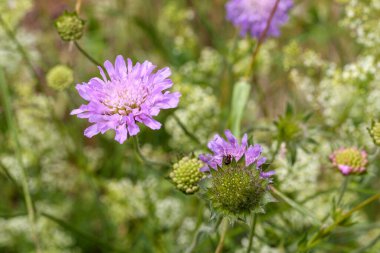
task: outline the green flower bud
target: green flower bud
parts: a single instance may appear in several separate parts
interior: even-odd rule
[[[79,17],[76,12],[68,13],[70,12],[64,12],[64,14],[63,14],[57,18],[55,22],[55,26],[62,40],[67,41],[72,41],[79,40],[82,36],[84,31],[84,27],[85,21],[79,18]]]
[[[199,170],[204,164],[196,158],[184,157],[178,162],[173,165],[173,169],[169,176],[171,180],[178,190],[182,191],[186,194],[193,194],[199,190],[198,183],[206,175]]]
[[[73,75],[73,70],[70,68],[64,65],[56,65],[56,66],[49,70],[46,77],[48,86],[54,89],[58,90],[62,90],[68,87],[72,84],[74,80]]]
[[[248,168],[240,164],[234,163],[219,169],[216,171],[211,170],[211,181],[210,185],[207,189],[207,194],[214,209],[222,214],[226,216],[238,217],[247,215],[253,212],[260,211],[268,188],[269,181],[260,176],[259,170],[252,168]]]
[[[371,127],[368,129],[370,134],[372,138],[374,143],[378,146],[380,146],[380,122],[374,121],[372,121]]]

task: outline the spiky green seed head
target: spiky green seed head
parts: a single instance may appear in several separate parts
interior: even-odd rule
[[[84,32],[85,21],[79,18],[79,17],[76,12],[64,12],[63,14],[56,19],[55,24],[56,29],[62,40],[67,41],[74,41],[79,40],[82,36]]]
[[[225,216],[234,217],[243,217],[253,212],[257,212],[262,209],[263,200],[268,188],[268,180],[261,177],[259,172],[256,168],[246,167],[241,164],[231,163],[220,168],[216,171],[211,171],[211,181],[207,190],[207,196],[209,197],[212,207],[218,212]]]
[[[200,172],[200,169],[204,164],[196,158],[184,157],[182,159],[173,165],[172,170],[169,176],[171,180],[178,190],[182,191],[186,194],[193,194],[199,190],[198,184],[201,179],[205,177],[204,173]]]
[[[368,129],[371,136],[375,145],[380,146],[380,122],[374,121],[372,121],[371,127]]]
[[[56,65],[56,66],[49,70],[46,77],[48,86],[54,89],[58,90],[62,90],[68,87],[72,84],[74,80],[73,75],[73,70],[67,66],[65,65]]]
[[[295,119],[290,117],[279,117],[279,118],[275,123],[277,129],[277,133],[278,137],[281,141],[288,142],[295,139],[300,136],[302,135],[302,129],[299,122]]]

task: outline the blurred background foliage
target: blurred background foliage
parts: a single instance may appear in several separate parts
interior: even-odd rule
[[[142,164],[135,156],[131,141],[121,145],[114,141],[112,132],[88,140],[82,134],[88,123],[68,114],[82,102],[75,89],[75,85],[98,75],[98,69],[70,43],[61,41],[54,27],[54,20],[66,10],[75,11],[76,1],[1,0],[0,64],[9,93],[1,95],[0,120],[0,252],[33,252],[35,248],[21,189],[22,167],[26,170],[37,215],[36,227],[40,249],[45,252],[183,252],[191,245],[196,230],[210,219],[208,207],[198,196],[187,196],[176,190],[167,179],[170,167],[153,167]],[[279,38],[267,40],[259,53],[250,95],[242,124],[242,132],[247,132],[253,141],[264,145],[266,155],[279,154],[272,164],[276,171],[275,185],[290,197],[310,210],[323,222],[333,221],[335,213],[350,209],[379,190],[379,157],[366,129],[372,118],[380,118],[379,59],[380,37],[378,30],[379,1],[336,0],[296,1],[288,22]],[[159,119],[165,125],[159,132],[143,128],[140,137],[143,153],[154,160],[174,163],[187,154],[205,152],[207,141],[216,133],[222,132],[228,125],[233,86],[246,72],[255,42],[249,39],[241,39],[233,26],[225,20],[225,1],[163,0],[83,0],[79,15],[85,22],[85,33],[78,43],[98,61],[113,60],[119,54],[137,61],[149,60],[160,67],[169,66],[173,73],[174,88],[183,94],[178,109],[160,114]],[[285,202],[271,203],[265,215],[260,216],[254,246],[255,252],[296,252],[303,239],[319,229],[310,218],[290,208]],[[312,252],[380,252],[379,202],[366,207],[331,234]],[[327,156],[340,146],[355,146],[366,149],[371,157],[367,175],[351,178],[342,206],[336,207],[336,199],[344,178],[332,168]],[[74,72],[74,81],[66,90],[55,90],[47,85],[47,73],[58,64],[68,65]],[[245,252],[248,242],[247,224],[237,223],[227,233],[224,252]],[[208,232],[193,252],[211,252],[216,248],[219,232]],[[6,116],[5,96],[9,98],[17,135],[15,139]],[[200,141],[202,146],[187,136],[174,117],[174,113]],[[18,41],[24,52],[23,57],[14,39]]]

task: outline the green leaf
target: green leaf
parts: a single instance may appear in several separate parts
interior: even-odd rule
[[[234,85],[231,108],[230,121],[231,130],[233,134],[237,137],[241,136],[240,135],[241,123],[244,113],[245,108],[248,101],[249,96],[251,87],[246,81],[240,81]]]
[[[292,116],[294,113],[294,111],[293,106],[289,103],[287,103],[286,110],[285,116],[286,115],[288,117]]]

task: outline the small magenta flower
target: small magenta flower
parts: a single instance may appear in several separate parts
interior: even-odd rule
[[[114,67],[111,62],[107,61],[103,64],[110,78],[107,78],[102,68],[98,66],[102,79],[96,77],[91,79],[88,83],[78,84],[76,87],[81,97],[89,102],[72,111],[70,115],[76,115],[80,118],[88,118],[89,122],[94,124],[85,130],[84,135],[90,138],[99,133],[103,134],[107,131],[112,129],[116,131],[115,140],[122,144],[129,136],[133,136],[139,133],[140,129],[137,123],[141,123],[154,130],[161,129],[161,124],[152,117],[159,115],[160,110],[177,107],[181,94],[177,92],[172,93],[166,90],[170,88],[173,84],[170,78],[171,72],[169,68],[161,69],[154,73],[153,72],[156,67],[151,62],[147,61],[133,65],[131,60],[127,58],[127,65],[122,56],[118,55]]]
[[[217,170],[224,165],[227,165],[233,162],[240,162],[244,156],[244,166],[248,167],[253,164],[255,164],[257,169],[261,171],[261,166],[265,163],[266,159],[265,157],[260,157],[263,150],[261,146],[257,144],[248,146],[248,139],[247,134],[244,134],[240,145],[236,138],[232,134],[230,130],[226,130],[225,134],[227,138],[227,141],[222,138],[217,134],[213,140],[208,143],[208,147],[214,154],[199,155],[199,159],[207,164],[201,168],[202,172],[210,171],[210,168]],[[262,176],[266,178],[272,176],[275,172],[261,172]]]
[[[358,174],[364,173],[366,171],[366,167],[368,162],[367,158],[367,154],[364,150],[360,150],[356,148],[352,147],[350,148],[341,148],[333,152],[333,153],[330,157],[330,159],[334,166],[340,170],[343,175]]]
[[[227,15],[227,19],[240,29],[242,37],[249,33],[253,37],[260,38],[266,27],[277,0],[230,0],[226,5]],[[269,26],[267,36],[279,36],[280,32],[280,27],[288,21],[288,13],[293,4],[292,0],[280,0]]]

